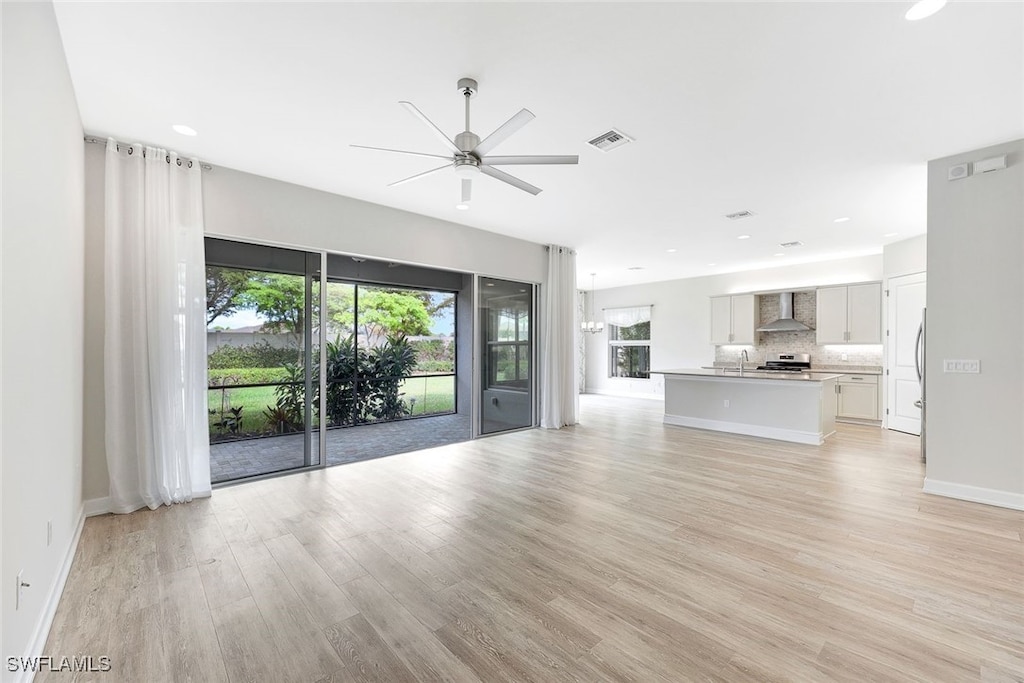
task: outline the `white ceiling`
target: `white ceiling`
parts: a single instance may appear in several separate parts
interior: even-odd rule
[[[902,19],[911,2],[613,3],[111,3],[55,2],[56,10],[85,129],[90,133],[167,146],[221,165],[513,236],[577,247],[580,284],[588,287],[595,271],[597,288],[873,253],[885,244],[925,232],[926,225],[926,164],[928,160],[1024,136],[1024,3],[960,1],[917,23]],[[463,129],[462,99],[455,82],[465,75],[479,80],[471,127],[483,137],[524,106],[538,117],[494,151],[499,154],[579,154],[579,166],[504,167],[545,191],[535,197],[486,177],[475,181],[471,211],[456,211],[460,183],[447,173],[389,189],[387,183],[440,165],[433,160],[350,148],[352,143],[444,154],[444,147],[396,102],[410,100],[452,137]],[[632,144],[605,154],[584,143],[613,126],[636,138]],[[182,122],[200,131],[197,138],[182,137],[169,127]],[[733,223],[724,214],[749,209],[757,216]],[[777,244],[793,239],[805,245],[784,251]]]

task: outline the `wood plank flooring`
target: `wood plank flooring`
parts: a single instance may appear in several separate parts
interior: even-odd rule
[[[663,426],[660,402],[584,396],[581,425],[560,431],[534,430],[218,490],[212,498],[172,508],[88,519],[46,648],[47,655],[110,655],[113,672],[81,675],[75,680],[140,681],[748,681],[793,680],[1024,681],[1024,513],[924,495],[916,437],[847,424],[821,448]],[[56,672],[36,680],[73,680]]]

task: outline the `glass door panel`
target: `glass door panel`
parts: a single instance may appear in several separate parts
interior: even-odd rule
[[[319,349],[312,332],[319,327],[319,283],[320,255],[207,238],[207,300],[208,404],[211,451],[211,481],[217,483],[320,465],[321,459],[317,431],[319,426],[318,377]]]
[[[534,426],[533,332],[534,306],[533,285],[524,283],[481,277],[479,283],[480,324],[482,333],[480,434],[486,434]]]

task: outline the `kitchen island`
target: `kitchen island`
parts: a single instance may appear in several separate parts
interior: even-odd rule
[[[755,436],[792,442],[819,445],[835,431],[836,406],[835,381],[842,375],[817,372],[782,373],[717,369],[696,368],[651,371],[665,376],[665,424]]]

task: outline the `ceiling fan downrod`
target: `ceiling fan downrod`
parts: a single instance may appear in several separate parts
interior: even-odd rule
[[[466,155],[470,155],[480,142],[480,138],[471,132],[470,121],[470,100],[476,93],[478,89],[478,85],[477,81],[471,78],[463,78],[458,81],[457,88],[464,95],[465,107],[465,131],[456,136],[455,142],[457,147]]]

